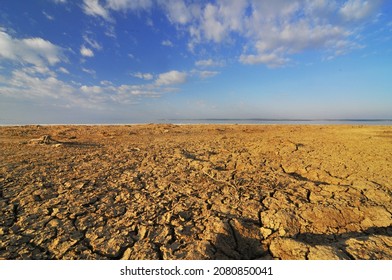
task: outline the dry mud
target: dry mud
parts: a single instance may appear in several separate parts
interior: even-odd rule
[[[127,126],[31,126],[0,127],[0,259],[392,259],[392,126],[279,126],[209,125],[205,126],[145,125]]]

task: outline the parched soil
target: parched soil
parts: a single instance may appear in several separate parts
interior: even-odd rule
[[[0,127],[0,259],[392,259],[392,126],[228,125],[150,125],[121,126],[36,126]]]

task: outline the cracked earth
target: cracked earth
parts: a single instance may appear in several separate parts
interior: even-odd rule
[[[392,126],[380,126],[205,125],[151,125],[121,126],[36,126],[0,127],[0,259],[392,259]]]

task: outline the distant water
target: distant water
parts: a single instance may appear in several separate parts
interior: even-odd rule
[[[186,124],[292,124],[325,125],[339,124],[350,125],[392,125],[392,119],[170,119],[166,120],[159,120],[160,123]]]
[[[284,124],[291,125],[343,125],[379,125],[392,126],[392,119],[256,119],[218,119],[210,118],[212,119],[205,118],[207,119],[164,119],[134,122],[134,121],[127,119],[123,119],[112,122],[108,121],[109,122],[71,123],[34,123],[12,122],[0,122],[0,126],[10,126],[17,125],[15,126],[28,125],[103,125],[123,125],[146,124],[152,123],[159,124],[176,124],[180,125],[191,124],[231,124],[274,125]]]

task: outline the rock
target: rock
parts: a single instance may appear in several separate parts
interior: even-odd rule
[[[340,252],[333,247],[329,246],[321,246],[317,245],[313,247],[311,246],[310,245],[308,256],[307,256],[309,260],[332,260],[349,259],[349,257],[342,252]]]
[[[265,239],[272,234],[272,230],[268,228],[263,227],[259,229],[261,230],[260,231],[262,235],[264,238]]]
[[[153,244],[147,240],[139,240],[131,247],[128,254],[129,254],[129,259],[132,260],[146,260],[144,259],[153,260],[159,260],[161,251],[159,247],[158,246]]]
[[[290,238],[283,238],[279,237],[274,239],[273,239],[271,243],[269,248],[271,253],[273,257],[285,260],[303,260],[307,258],[307,253],[308,255],[309,250],[308,246],[300,242],[294,240]]]
[[[132,252],[131,248],[127,248],[124,252],[123,257],[122,255],[121,260],[130,260],[131,258]]]
[[[76,245],[77,240],[69,240],[68,238],[64,237],[58,237],[51,241],[48,247],[54,254],[61,256],[65,254],[75,243]]]
[[[369,206],[365,207],[360,207],[360,210],[364,217],[363,221],[361,222],[361,226],[365,228],[376,227],[387,227],[392,225],[392,220],[391,213],[387,211],[384,207],[380,206]]]
[[[236,250],[241,254],[241,259],[254,259],[265,254],[266,248],[263,247],[261,242],[262,238],[259,227],[251,223],[244,222],[237,219],[230,220],[230,222],[237,244]]]
[[[356,259],[367,260],[382,260],[380,259],[388,260],[392,259],[392,236],[375,235],[364,238],[352,238],[346,241],[347,246],[346,251]]]
[[[29,144],[43,144],[47,145],[52,144],[59,144],[59,142],[53,139],[52,138],[50,135],[45,135],[40,138],[36,139],[31,139],[29,142]]]
[[[265,211],[261,213],[261,218],[262,224],[264,228],[268,228],[272,230],[278,231],[280,236],[294,236],[300,232],[301,225],[298,218],[294,213],[287,209],[288,210],[270,211]]]
[[[360,219],[360,213],[355,214],[355,209],[353,208],[348,211],[343,212],[339,209],[331,207],[325,206],[314,206],[316,207],[306,209],[302,211],[301,216],[310,224],[312,229],[314,233],[326,233],[329,229],[334,228],[344,228],[348,224],[354,222],[358,222]],[[351,211],[350,215],[346,215],[345,212],[349,213]]]
[[[138,237],[139,239],[143,239],[147,234],[147,226],[143,225],[138,225]]]
[[[370,188],[365,191],[364,192],[365,196],[370,200],[380,203],[390,203],[392,198],[391,197],[390,195],[383,191],[378,189],[376,189],[373,187]]]

